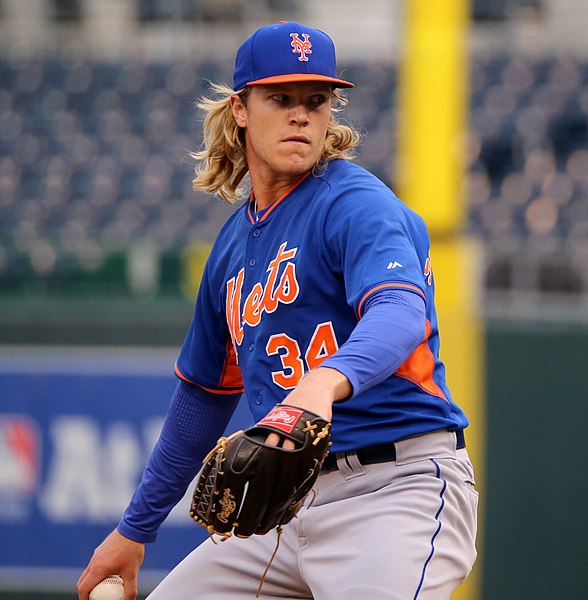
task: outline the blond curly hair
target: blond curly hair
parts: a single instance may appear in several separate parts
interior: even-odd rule
[[[204,113],[202,150],[195,152],[190,152],[190,156],[197,161],[192,188],[212,194],[218,194],[226,201],[232,204],[244,195],[239,187],[248,170],[245,151],[244,130],[238,126],[234,119],[230,104],[230,98],[235,92],[229,87],[223,84],[211,84],[211,89],[216,98],[203,97],[197,101],[196,106]],[[352,160],[361,137],[358,131],[351,126],[337,122],[336,115],[347,102],[340,92],[336,91],[332,94],[335,100],[328,126],[323,151],[315,168],[321,168],[330,160],[338,158]],[[245,101],[251,88],[246,88],[236,93]]]

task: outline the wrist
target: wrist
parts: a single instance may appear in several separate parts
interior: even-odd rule
[[[335,401],[347,398],[352,392],[351,384],[345,375],[333,368],[318,367],[305,375],[300,381],[294,390],[284,399],[283,403],[303,408],[318,415],[330,422],[332,415],[332,405]]]
[[[353,390],[352,386],[347,376],[337,369],[329,367],[319,367],[307,373],[304,379],[309,378],[313,378],[313,385],[323,388],[326,394],[331,397],[331,403],[346,399],[352,394]]]

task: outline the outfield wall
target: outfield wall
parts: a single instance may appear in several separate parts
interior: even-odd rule
[[[561,324],[514,322],[490,323],[487,332],[487,365],[486,532],[484,548],[484,600],[583,600],[588,597],[584,574],[588,558],[586,542],[588,538],[588,481],[584,465],[588,447],[588,324]]]
[[[0,599],[74,600],[74,583],[95,546],[115,524],[132,491],[157,434],[176,382],[171,370],[176,350],[165,348],[0,346],[0,569]],[[578,600],[586,598],[583,569],[588,560],[587,481],[583,466],[588,437],[588,325],[489,322],[486,334],[487,434],[484,512],[485,532],[481,550],[484,600],[551,600],[555,598]],[[157,544],[149,547],[141,580],[144,593],[205,534],[189,520],[185,498],[164,526]],[[228,430],[249,424],[246,409],[241,405]]]

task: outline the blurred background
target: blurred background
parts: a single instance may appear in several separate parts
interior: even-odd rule
[[[0,595],[2,599],[48,598],[71,600],[77,578],[96,544],[114,527],[135,486],[174,389],[173,360],[189,324],[203,264],[218,229],[235,208],[191,190],[194,164],[188,153],[200,147],[200,120],[193,101],[207,92],[207,81],[231,82],[234,50],[256,27],[281,20],[298,20],[327,31],[335,39],[341,72],[355,84],[345,116],[366,135],[357,160],[395,189],[398,171],[399,67],[405,51],[406,2],[387,0],[75,0],[0,0]],[[581,573],[586,562],[588,485],[578,468],[588,437],[588,133],[588,7],[585,0],[471,0],[467,45],[467,106],[463,179],[460,186],[465,215],[461,233],[479,247],[474,275],[469,281],[483,333],[480,415],[483,444],[478,460],[484,493],[478,579],[470,600],[586,599]],[[203,536],[180,505],[149,552],[142,581],[143,594]],[[240,407],[233,424],[246,423],[246,411]]]

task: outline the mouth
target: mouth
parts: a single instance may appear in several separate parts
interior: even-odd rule
[[[310,144],[310,140],[304,136],[302,135],[292,135],[294,136],[289,136],[282,141],[287,142],[292,142],[306,144]]]

